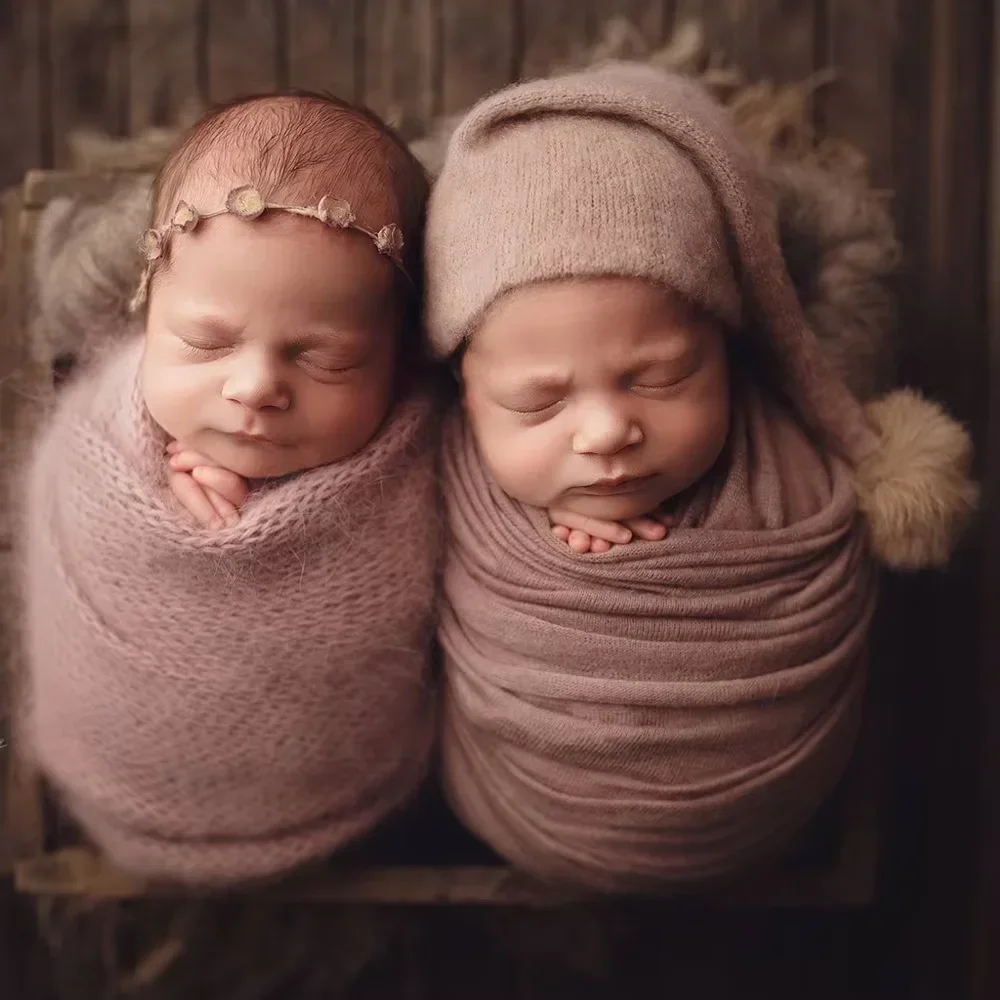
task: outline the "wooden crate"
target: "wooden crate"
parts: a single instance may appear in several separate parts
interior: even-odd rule
[[[510,868],[465,834],[432,795],[430,802],[401,820],[393,832],[335,862],[313,868],[253,894],[279,900],[416,904],[513,904],[549,906],[580,901],[584,897],[552,889]],[[84,840],[48,797],[44,783],[17,751],[10,725],[14,693],[23,670],[11,617],[0,635],[8,666],[0,706],[0,739],[4,739],[4,779],[0,797],[0,871],[12,874],[16,888],[27,894],[88,896],[123,899],[161,895],[191,895],[174,887],[157,885],[119,873]],[[783,862],[774,869],[699,897],[699,903],[723,906],[860,906],[873,901],[878,840],[878,758],[872,740],[864,737],[851,771],[833,800]],[[6,459],[20,450],[52,399],[50,368],[31,338],[39,332],[32,311],[30,256],[38,214],[51,199],[62,194],[100,195],[114,183],[115,175],[33,171],[21,186],[3,195],[2,263],[0,327],[0,443]],[[11,528],[6,505],[0,515],[0,592],[11,593]],[[16,608],[16,599],[3,605]]]

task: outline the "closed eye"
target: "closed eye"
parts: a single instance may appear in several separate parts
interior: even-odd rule
[[[205,340],[177,335],[184,352],[202,359],[218,356],[221,352],[232,349],[233,344],[224,342]]]
[[[350,358],[325,355],[323,353],[310,351],[301,353],[297,357],[298,362],[308,370],[331,375],[342,374],[354,370],[360,366],[360,360],[356,358]]]
[[[654,395],[668,394],[676,390],[694,375],[696,370],[692,370],[682,374],[668,378],[647,379],[643,381],[636,381],[631,383],[630,389],[641,394]]]
[[[551,411],[560,406],[563,400],[559,399],[543,403],[524,405],[514,405],[510,404],[505,407],[511,411],[524,415],[539,415]]]

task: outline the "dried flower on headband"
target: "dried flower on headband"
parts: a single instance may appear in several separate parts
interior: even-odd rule
[[[324,195],[315,207],[303,207],[265,202],[259,191],[251,186],[243,186],[231,190],[226,199],[225,208],[211,213],[202,214],[187,202],[180,201],[168,223],[158,228],[146,230],[139,242],[139,249],[146,261],[139,285],[130,303],[130,309],[135,312],[145,303],[151,279],[159,260],[164,257],[170,240],[174,234],[191,232],[203,220],[227,214],[231,214],[250,221],[258,218],[267,211],[280,211],[315,219],[333,228],[351,229],[362,233],[371,239],[379,253],[388,257],[408,280],[413,283],[402,262],[403,234],[395,224],[387,224],[376,231],[370,230],[359,224],[349,202]]]

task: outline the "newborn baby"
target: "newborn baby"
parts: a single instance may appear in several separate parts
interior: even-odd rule
[[[141,243],[148,263],[134,304],[145,317],[141,336],[112,350],[66,389],[31,458],[25,518],[25,578],[30,695],[26,734],[42,768],[86,831],[120,866],[153,877],[213,884],[274,875],[354,840],[404,803],[423,781],[432,737],[432,700],[427,669],[438,536],[434,478],[435,412],[420,363],[419,302],[421,227],[428,182],[418,163],[371,114],[317,94],[238,100],[198,122],[165,164],[155,186],[152,225]]]
[[[480,103],[457,129],[432,195],[427,230],[428,331],[438,354],[459,361],[463,406],[446,427],[443,464],[448,530],[439,630],[446,670],[442,757],[447,794],[464,823],[506,857],[539,876],[609,889],[641,890],[718,878],[774,855],[809,819],[839,779],[851,754],[865,688],[867,635],[877,591],[873,554],[908,567],[944,560],[975,492],[967,478],[968,440],[943,412],[911,393],[895,394],[865,413],[840,381],[806,325],[781,257],[768,194],[723,112],[695,83],[650,69],[622,64],[504,90]]]

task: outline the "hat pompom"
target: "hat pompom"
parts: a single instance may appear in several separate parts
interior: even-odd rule
[[[860,506],[869,524],[873,553],[890,568],[908,570],[946,565],[978,502],[979,488],[971,478],[973,447],[968,432],[941,407],[910,389],[901,389],[867,405],[865,413],[880,437],[880,445],[857,466],[857,482]]]

